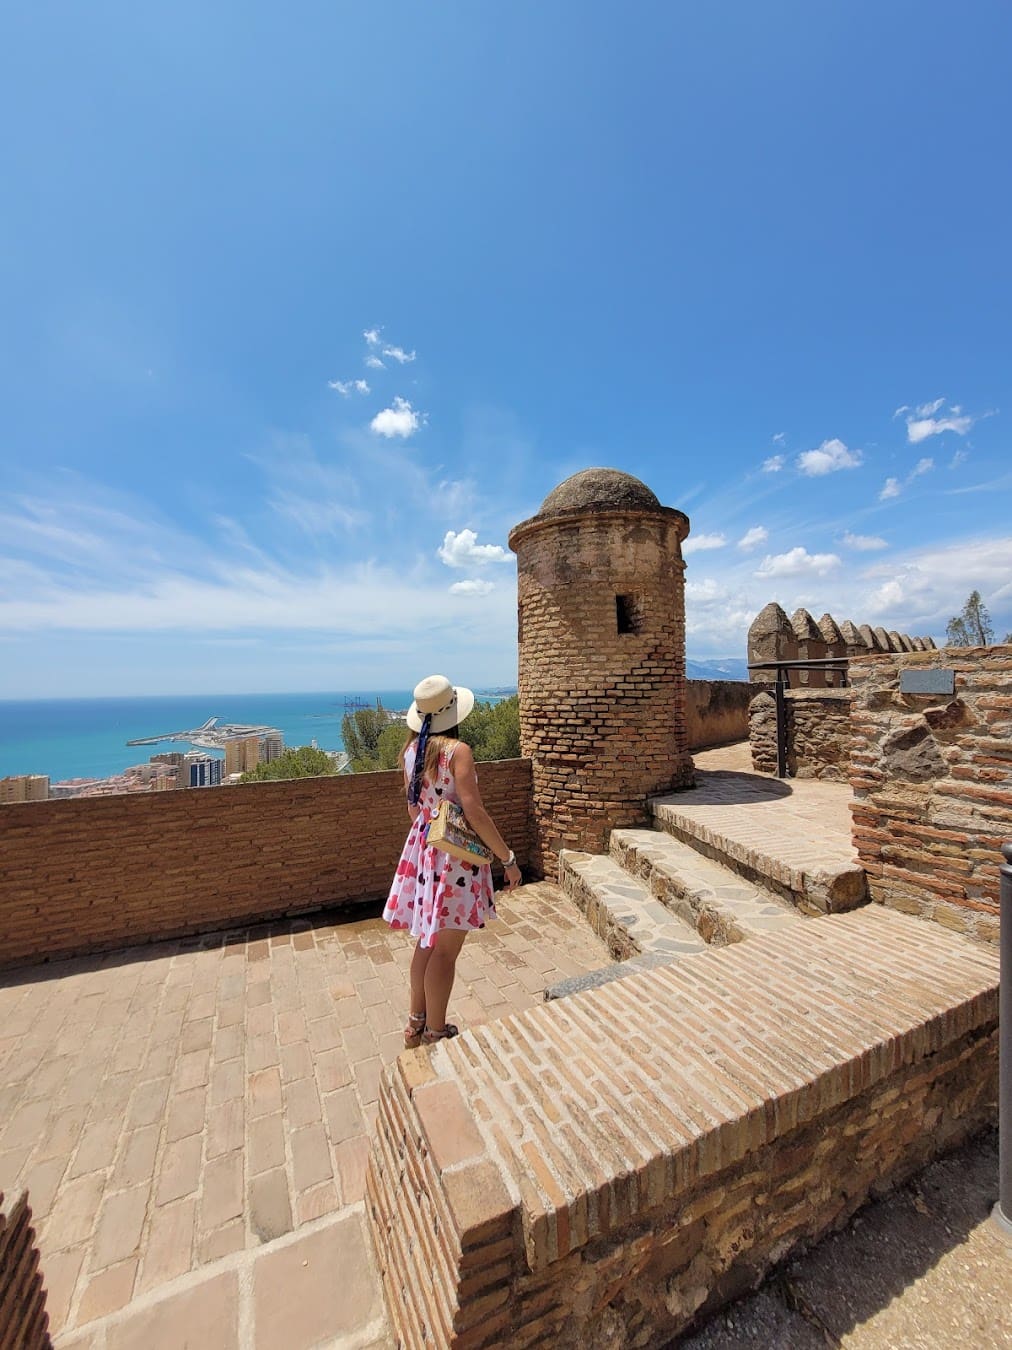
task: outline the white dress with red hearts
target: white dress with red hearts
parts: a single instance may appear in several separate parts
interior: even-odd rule
[[[418,814],[409,831],[382,916],[394,929],[406,929],[425,947],[431,947],[436,934],[443,929],[468,930],[481,928],[496,916],[490,865],[470,865],[425,844],[425,832],[442,799],[459,803],[450,767],[453,748],[439,755],[434,783],[427,776],[422,779]],[[410,782],[417,741],[409,746],[405,754],[405,775]]]

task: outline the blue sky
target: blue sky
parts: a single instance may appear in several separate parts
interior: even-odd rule
[[[972,587],[983,592],[1000,638],[1012,625],[1009,172],[1011,10],[996,0],[845,5],[491,0],[419,3],[61,4],[40,0],[8,11],[0,75],[5,196],[0,231],[0,697],[406,687],[434,668],[473,686],[512,682],[516,666],[515,569],[505,537],[570,472],[605,464],[633,473],[692,519],[686,573],[689,656],[743,656],[747,623],[769,600],[939,638]]]

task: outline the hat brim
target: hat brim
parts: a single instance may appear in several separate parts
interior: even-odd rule
[[[449,708],[433,715],[430,730],[431,734],[438,734],[462,723],[472,711],[475,703],[475,695],[471,690],[461,686],[454,686],[454,699]],[[424,715],[419,711],[416,703],[412,702],[405,719],[408,727],[417,732],[421,730]]]

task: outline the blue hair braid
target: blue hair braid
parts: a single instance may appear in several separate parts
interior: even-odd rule
[[[424,772],[425,755],[431,727],[431,714],[426,714],[423,719],[422,725],[417,739],[411,780],[408,791],[408,800],[411,805],[417,805],[419,800]]]

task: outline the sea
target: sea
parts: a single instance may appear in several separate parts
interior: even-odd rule
[[[287,746],[316,745],[325,751],[343,750],[341,727],[344,716],[360,707],[375,707],[378,698],[387,711],[403,712],[413,700],[410,690],[272,694],[213,694],[209,695],[16,701],[0,699],[0,775],[43,774],[53,782],[76,778],[105,778],[147,761],[152,754],[175,750],[203,749],[187,741],[162,740],[157,744],[129,747],[126,741],[197,729],[213,715],[222,723],[269,726],[282,731]],[[495,702],[513,690],[474,691],[481,701]]]

